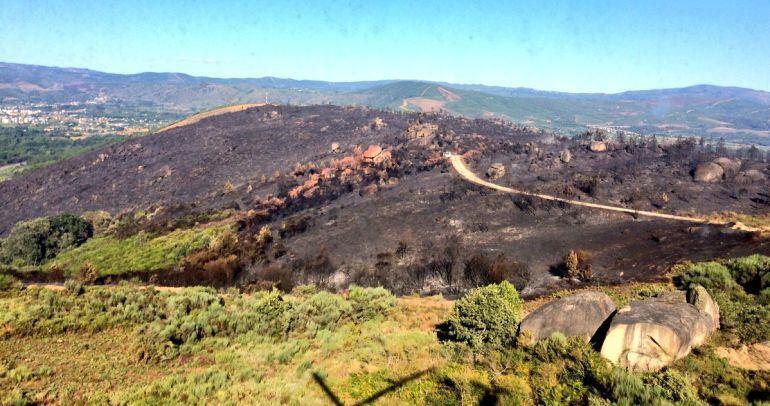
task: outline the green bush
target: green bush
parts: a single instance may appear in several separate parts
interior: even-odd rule
[[[235,332],[239,334],[243,334],[254,330],[265,336],[276,338],[283,338],[288,334],[292,318],[292,307],[291,303],[283,299],[278,290],[274,289],[270,291],[264,291],[255,293],[250,299],[237,301],[238,310],[242,315],[240,321],[235,327]]]
[[[644,379],[647,384],[660,389],[660,394],[667,399],[677,404],[696,405],[704,404],[699,399],[697,391],[690,380],[682,373],[674,369],[669,368],[662,372],[645,376]]]
[[[700,284],[710,292],[715,291],[732,291],[740,287],[735,281],[729,269],[721,263],[715,262],[704,262],[702,263],[690,264],[685,267],[685,271],[678,275],[677,280],[678,284],[685,289],[689,289]]]
[[[15,264],[38,265],[54,257],[59,253],[73,247],[77,247],[93,236],[93,226],[88,222],[76,216],[64,213],[55,216],[39,218],[18,223],[12,228],[7,238],[4,239],[0,245],[0,261],[9,264]]]
[[[170,359],[178,355],[181,345],[198,342],[205,338],[229,334],[235,321],[226,311],[223,299],[212,289],[197,288],[187,289],[180,293],[170,296],[166,301],[165,309],[161,316],[151,323],[141,326],[138,334],[140,351],[139,358],[146,361],[160,361]]]
[[[507,281],[471,290],[463,297],[455,302],[452,313],[447,323],[447,334],[450,339],[467,343],[473,347],[478,348],[485,344],[496,346],[514,344],[517,329],[522,317],[522,302],[515,287]]]
[[[161,236],[152,236],[142,232],[127,238],[122,239],[112,236],[102,236],[94,238],[82,245],[58,256],[46,265],[47,269],[58,269],[68,276],[78,275],[86,264],[94,269],[98,275],[117,275],[133,272],[147,272],[164,269],[170,269],[178,265],[181,259],[185,256],[212,246],[218,243],[224,235],[232,230],[230,226],[221,225],[203,228],[180,229]]]
[[[396,304],[396,299],[394,295],[387,290],[381,287],[373,288],[363,288],[355,285],[351,285],[349,291],[348,300],[352,307],[352,318],[358,322],[370,320],[380,317],[386,317]]]
[[[232,379],[226,371],[207,370],[201,373],[183,376],[175,375],[153,383],[145,387],[136,390],[128,396],[127,403],[132,404],[206,404],[208,397],[232,383]]]
[[[736,334],[743,342],[750,343],[766,341],[770,339],[770,325],[765,321],[770,319],[770,291],[764,292],[770,282],[770,258],[759,254],[727,261],[723,264],[715,262],[709,262],[687,265],[682,268],[676,278],[677,282],[684,288],[690,288],[699,284],[704,286],[720,307],[720,322],[722,330]]]
[[[729,268],[733,278],[736,282],[744,288],[747,292],[755,294],[766,288],[770,287],[770,257],[763,256],[759,254],[736,259],[727,262],[727,267]]]
[[[10,275],[4,274],[0,274],[0,291],[4,291],[14,289],[20,285],[17,279]]]
[[[641,376],[631,374],[619,368],[614,368],[607,377],[606,384],[608,390],[607,397],[619,404],[630,405],[663,405],[665,397],[663,390],[656,386],[645,383]]]
[[[295,313],[294,326],[294,330],[305,333],[310,337],[315,337],[319,331],[326,330],[333,330],[344,322],[350,319],[352,312],[352,306],[339,295],[323,291],[314,295],[297,305]]]
[[[114,326],[129,326],[153,321],[162,315],[163,295],[152,289],[140,289],[129,287],[92,287],[78,294],[73,290],[80,290],[74,285],[70,284],[69,291],[55,291],[47,289],[25,289],[18,300],[23,304],[5,316],[5,330],[14,335],[39,335],[83,331],[97,331]]]

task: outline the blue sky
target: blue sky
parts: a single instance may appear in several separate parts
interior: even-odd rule
[[[53,1],[3,0],[0,10],[0,61],[86,68],[119,73],[170,71],[218,77],[251,77],[270,76],[341,81],[384,79],[416,79],[537,88],[547,90],[605,92],[683,86],[702,83],[748,87],[770,91],[770,1],[504,1],[295,1],[289,0],[255,1]]]

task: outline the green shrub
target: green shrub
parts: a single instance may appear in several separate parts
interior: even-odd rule
[[[770,281],[770,257],[758,255],[754,255],[727,261],[724,265],[716,262],[709,262],[685,265],[681,268],[676,280],[684,288],[689,288],[699,284],[704,286],[720,307],[720,323],[723,330],[737,335],[743,342],[750,343],[765,341],[770,339],[770,325],[765,321],[770,319],[770,290],[766,294],[764,290]]]
[[[677,281],[680,286],[686,289],[689,289],[697,285],[701,285],[710,292],[715,291],[732,291],[739,287],[728,268],[722,264],[717,262],[704,262],[702,263],[690,264],[685,267],[683,272],[677,276]]]
[[[770,287],[770,257],[756,254],[751,256],[735,259],[727,262],[726,264],[730,271],[734,280],[748,292],[755,294],[766,288]]]
[[[224,305],[224,300],[212,289],[197,288],[185,290],[167,298],[164,314],[151,323],[140,327],[139,336],[139,359],[147,361],[160,361],[170,359],[178,355],[181,345],[198,342],[205,338],[220,335],[228,335],[233,329],[234,320],[227,312]]]
[[[522,302],[515,287],[505,280],[499,284],[495,284],[471,290],[463,297],[455,302],[452,313],[447,323],[447,334],[450,339],[467,343],[473,347],[480,347],[485,344],[495,345],[495,346],[512,344],[515,340],[516,331],[522,317]]]
[[[317,286],[313,284],[307,284],[305,285],[299,285],[295,287],[291,290],[291,294],[296,297],[300,297],[303,298],[311,296],[319,292],[319,290]]]
[[[49,269],[59,269],[69,276],[78,275],[86,264],[93,268],[99,275],[117,275],[132,272],[147,272],[175,267],[183,257],[208,247],[213,244],[217,243],[222,235],[230,231],[230,226],[214,226],[205,228],[180,229],[164,235],[154,237],[142,232],[130,237],[122,239],[112,236],[104,236],[93,238],[82,245],[59,255],[45,266]]]
[[[78,295],[82,294],[86,291],[85,290],[82,284],[74,280],[70,279],[64,282],[64,284],[65,290],[71,294]]]
[[[5,291],[14,289],[20,286],[20,285],[17,279],[10,275],[4,274],[0,274],[0,291]]]
[[[697,405],[703,404],[699,399],[697,392],[689,379],[682,373],[674,369],[669,368],[664,371],[656,374],[647,375],[644,379],[646,383],[660,389],[660,393],[664,398],[673,402],[676,404]]]
[[[66,291],[55,291],[47,289],[25,289],[18,300],[23,304],[4,318],[6,330],[15,335],[40,335],[82,331],[97,331],[114,326],[129,326],[149,322],[158,318],[162,312],[161,306],[163,299],[159,293],[151,289],[140,289],[129,287],[93,287],[76,296]]]
[[[663,405],[665,398],[663,390],[656,386],[645,383],[642,377],[627,372],[619,368],[615,368],[609,374],[606,381],[608,392],[606,396],[618,404],[629,405]]]
[[[67,213],[54,216],[35,219],[18,223],[12,228],[7,238],[4,239],[0,245],[0,260],[6,264],[19,263],[31,265],[40,264],[54,257],[59,253],[73,247],[77,247],[93,236],[93,226],[88,222],[76,216]]]
[[[301,303],[296,307],[294,323],[294,330],[305,333],[310,337],[315,337],[318,332],[324,330],[333,330],[350,318],[352,311],[352,306],[339,295],[333,294],[328,292],[322,291],[310,297]]]
[[[127,403],[132,404],[206,404],[208,399],[218,391],[226,387],[232,380],[227,371],[207,370],[203,372],[184,376],[176,375],[151,384],[132,393],[128,396]]]
[[[355,285],[351,285],[349,291],[348,299],[352,307],[352,319],[358,322],[374,319],[380,317],[386,317],[396,304],[396,299],[394,295],[387,290],[381,287],[373,288],[363,288]]]
[[[248,300],[239,302],[240,311],[243,315],[240,322],[236,325],[236,333],[242,334],[254,330],[265,336],[276,338],[283,338],[288,334],[292,318],[292,307],[291,303],[283,299],[278,290],[274,289],[270,291],[257,292]]]

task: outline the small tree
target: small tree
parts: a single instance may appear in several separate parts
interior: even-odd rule
[[[457,341],[466,342],[472,347],[477,348],[486,345],[501,346],[514,344],[517,329],[522,317],[522,302],[515,287],[507,281],[471,290],[462,298],[456,301],[451,315],[446,325],[448,338]]]
[[[93,236],[93,227],[91,223],[77,216],[67,213],[49,217],[39,218],[18,223],[12,229],[8,236],[0,246],[0,261],[7,263],[22,263],[32,265],[36,265],[54,257],[60,252],[72,247],[77,247]]]

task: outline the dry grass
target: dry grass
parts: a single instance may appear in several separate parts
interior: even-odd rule
[[[229,113],[242,111],[250,108],[263,106],[267,104],[264,103],[252,103],[248,104],[241,104],[223,107],[195,114],[175,123],[161,129],[157,131],[158,133],[181,127],[194,124],[204,119],[211,117]]]

